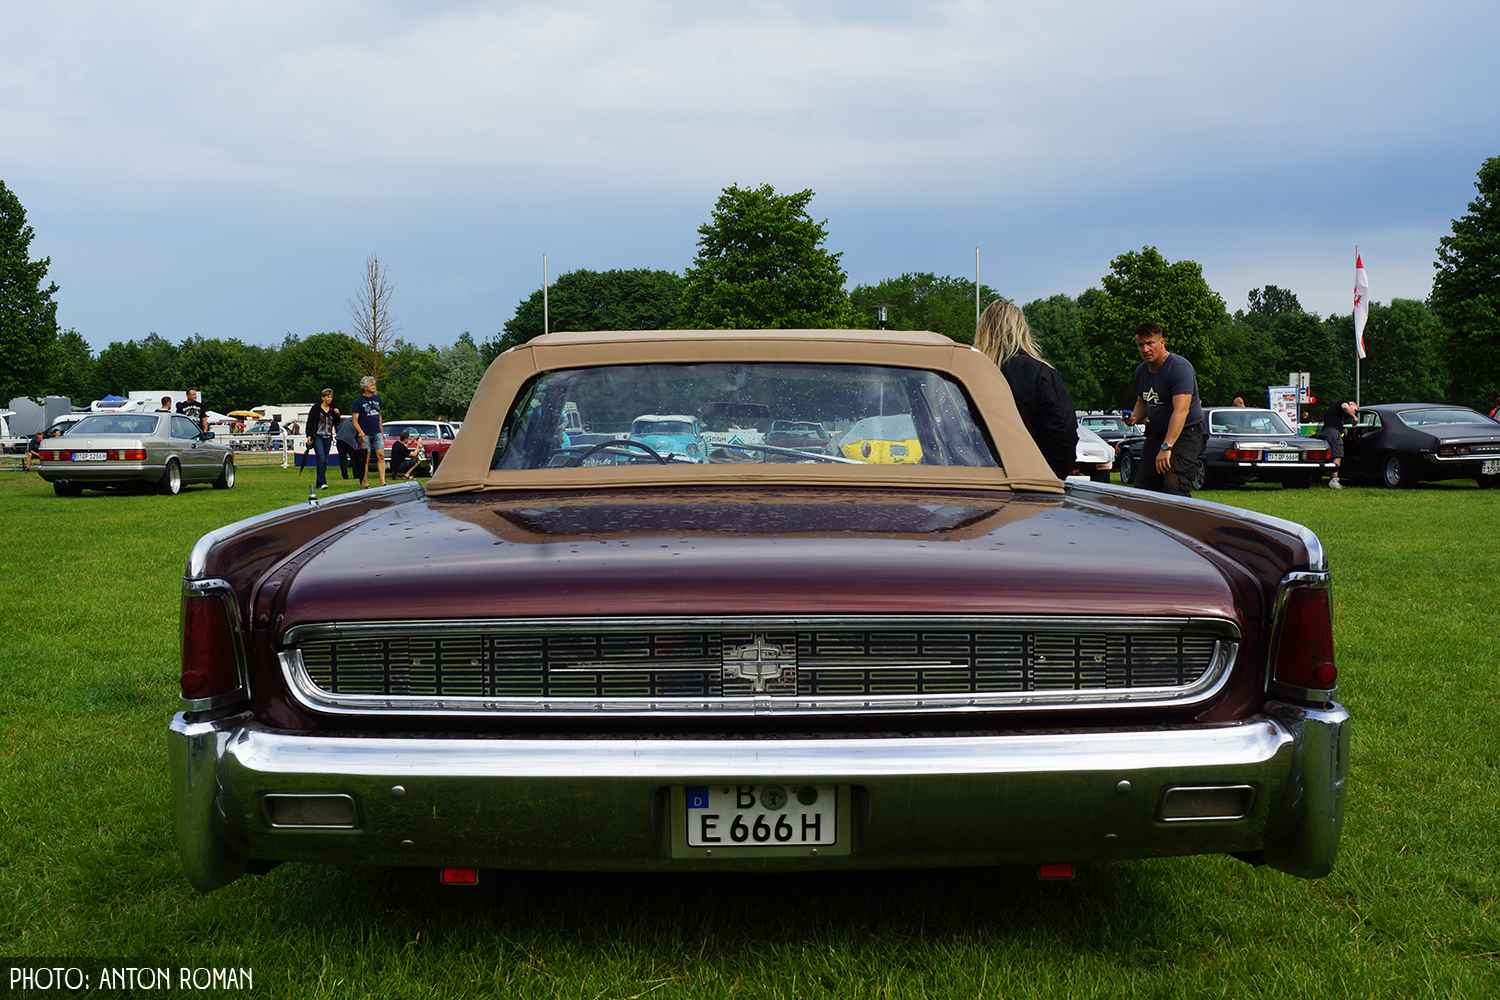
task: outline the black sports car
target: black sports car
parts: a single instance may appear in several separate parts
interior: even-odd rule
[[[1346,436],[1346,453],[1340,478],[1353,476],[1376,477],[1388,488],[1413,487],[1417,482],[1464,478],[1476,479],[1481,487],[1500,486],[1500,424],[1472,409],[1456,405],[1421,403],[1388,403],[1361,407],[1353,432]]]
[[[1328,444],[1321,438],[1299,436],[1277,412],[1267,409],[1240,407],[1204,408],[1207,434],[1203,458],[1191,483],[1191,489],[1215,489],[1230,483],[1275,482],[1289,488],[1306,488],[1323,475],[1332,474],[1334,466]],[[1122,482],[1129,484],[1141,456],[1143,441],[1137,438],[1122,446],[1121,462]]]

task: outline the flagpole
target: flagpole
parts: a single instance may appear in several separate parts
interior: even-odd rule
[[[1360,359],[1358,341],[1358,333],[1356,330],[1356,348],[1355,357],[1356,377],[1355,381],[1356,399],[1355,398],[1356,410],[1360,405]],[[1360,260],[1359,247],[1356,244],[1356,258],[1357,264]]]

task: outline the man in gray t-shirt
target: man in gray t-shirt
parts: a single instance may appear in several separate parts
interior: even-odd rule
[[[1137,468],[1133,485],[1139,488],[1186,496],[1191,496],[1190,483],[1204,451],[1204,422],[1194,368],[1186,359],[1167,351],[1161,327],[1147,321],[1135,330],[1136,346],[1143,360],[1135,369],[1134,379],[1138,394],[1131,414],[1126,422],[1133,425],[1145,418],[1147,425],[1142,456]]]

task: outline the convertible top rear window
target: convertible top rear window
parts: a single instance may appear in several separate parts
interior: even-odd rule
[[[961,387],[949,377],[932,371],[882,366],[776,362],[617,365],[545,372],[528,382],[510,408],[497,441],[491,468],[503,470],[657,464],[762,464],[793,463],[997,467],[999,463]]]

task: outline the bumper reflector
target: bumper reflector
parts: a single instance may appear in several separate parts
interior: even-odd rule
[[[358,824],[358,814],[353,796],[345,794],[272,793],[263,797],[266,821],[270,826],[278,828],[355,828]]]
[[[442,884],[461,885],[478,885],[477,869],[471,868],[443,867],[440,876]]]
[[[1207,820],[1235,820],[1244,818],[1249,812],[1254,800],[1254,788],[1249,785],[1225,785],[1221,786],[1180,786],[1168,788],[1163,797],[1159,819],[1166,821]]]
[[[1045,863],[1038,865],[1037,874],[1038,879],[1071,879],[1073,875],[1073,863]]]

